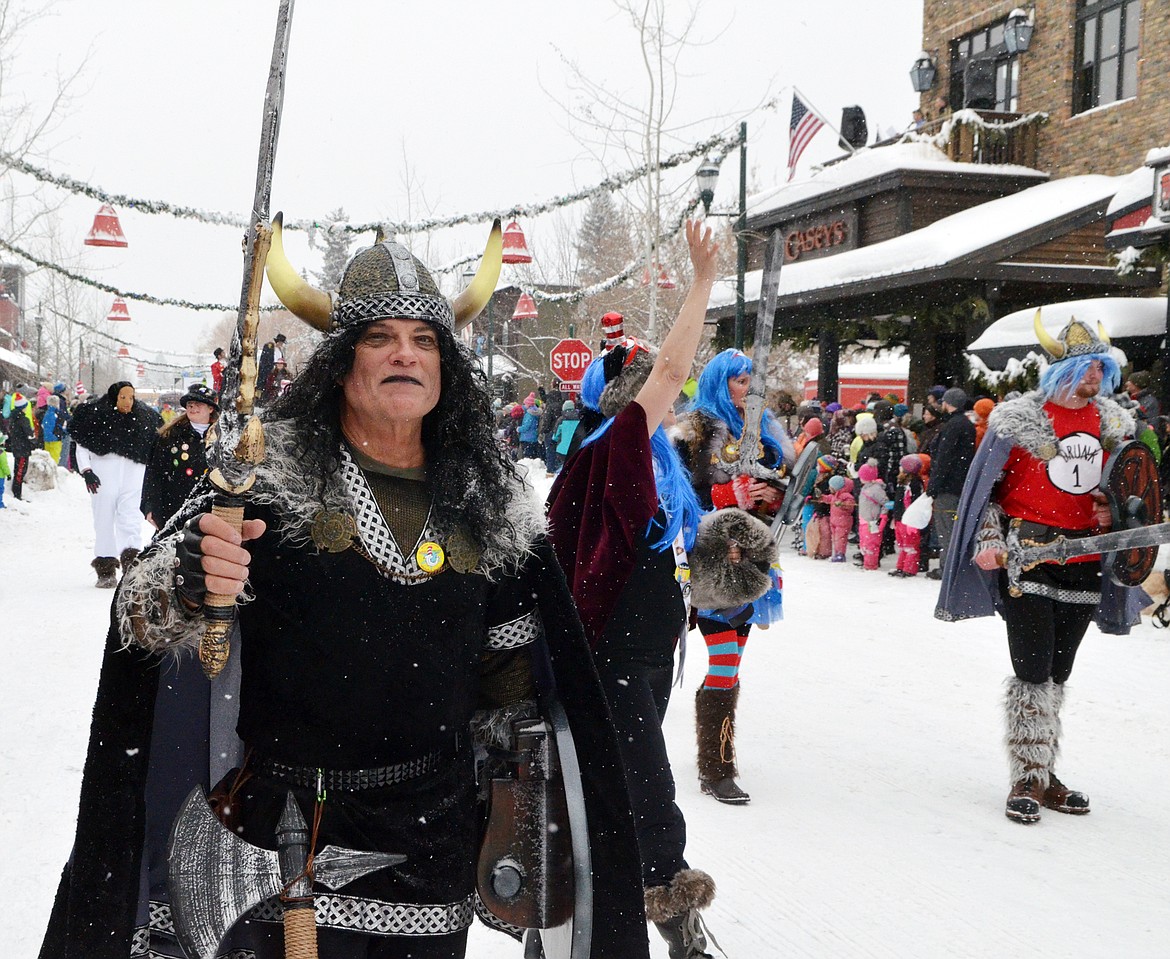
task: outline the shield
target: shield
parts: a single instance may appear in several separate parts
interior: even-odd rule
[[[1148,447],[1137,441],[1127,441],[1119,446],[1109,458],[1100,483],[1100,491],[1105,494],[1111,510],[1113,530],[1133,529],[1162,522],[1162,504],[1157,462]],[[1139,586],[1151,572],[1157,559],[1158,546],[1133,548],[1105,554],[1105,569],[1112,580],[1120,586]]]

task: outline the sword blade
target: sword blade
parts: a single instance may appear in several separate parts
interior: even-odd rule
[[[1019,546],[1022,563],[1029,564],[1053,560],[1064,563],[1067,559],[1091,554],[1117,552],[1130,549],[1150,547],[1170,543],[1170,522],[1110,532],[1082,538],[1071,538],[1059,537],[1050,543],[1037,546]]]
[[[784,255],[783,245],[778,231],[773,231],[767,242],[753,349],[751,382],[745,399],[744,428],[740,438],[740,451],[737,469],[739,473],[761,476],[757,461],[757,450],[760,438],[765,397],[768,360],[772,344],[775,310]]]

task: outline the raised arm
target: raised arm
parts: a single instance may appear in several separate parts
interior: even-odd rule
[[[635,399],[646,413],[648,430],[653,434],[677,398],[690,373],[703,328],[707,305],[716,276],[718,245],[712,238],[712,229],[694,221],[688,221],[685,228],[694,275],[693,283],[676,319],[664,341],[648,378]]]

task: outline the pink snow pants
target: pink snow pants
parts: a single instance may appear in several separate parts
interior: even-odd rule
[[[909,575],[916,575],[919,569],[919,549],[921,530],[896,520],[895,525],[895,540],[897,551],[897,561],[896,568]]]
[[[880,552],[882,536],[886,522],[886,518],[884,514],[878,524],[878,532],[871,532],[869,523],[863,520],[859,521],[859,537],[861,549],[863,556],[863,568],[867,570],[877,570],[879,566]]]

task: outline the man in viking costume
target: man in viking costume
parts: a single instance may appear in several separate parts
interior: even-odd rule
[[[481,310],[493,290],[501,251],[497,225],[477,278],[452,304],[441,295],[426,267],[398,242],[380,242],[353,257],[334,299],[306,285],[284,256],[277,222],[266,269],[285,305],[326,335],[291,387],[265,414],[266,457],[257,468],[241,536],[210,510],[211,493],[201,484],[139,559],[116,595],[84,778],[76,844],[63,878],[41,956],[54,957],[177,956],[163,846],[183,797],[202,780],[223,823],[251,846],[277,850],[276,826],[290,792],[312,831],[313,850],[329,845],[405,856],[405,861],[354,880],[336,893],[313,890],[320,957],[462,957],[475,904],[476,860],[481,822],[472,754],[478,742],[506,743],[512,721],[559,702],[575,737],[593,868],[592,956],[645,958],[648,950],[634,829],[616,740],[579,619],[543,529],[540,509],[495,441],[489,392],[453,333]],[[205,599],[242,595],[227,669],[209,684],[191,657],[203,634]],[[282,900],[273,897],[238,921],[215,955],[280,957]]]
[[[1043,543],[1060,536],[1082,537],[1111,527],[1111,511],[1098,487],[1109,456],[1134,430],[1133,418],[1116,403],[1100,395],[1116,390],[1120,375],[1105,332],[1073,318],[1055,339],[1044,330],[1038,310],[1035,323],[1038,340],[1053,359],[1036,390],[997,406],[990,416],[986,436],[975,457],[960,499],[953,546],[947,553],[936,617],[949,621],[998,613],[1005,619],[1014,676],[1007,681],[1004,704],[1011,787],[1004,810],[1009,819],[1027,824],[1039,821],[1042,807],[1078,816],[1090,812],[1089,796],[1065,786],[1053,773],[1061,731],[1060,709],[1078,648],[1091,620],[1104,632],[1123,634],[1140,618],[1141,590],[1122,588],[1103,575],[1099,555],[1078,556],[1064,565],[1043,562],[1022,574],[1018,597],[1009,591],[1006,570],[1008,524],[1017,522],[1021,540]]]

